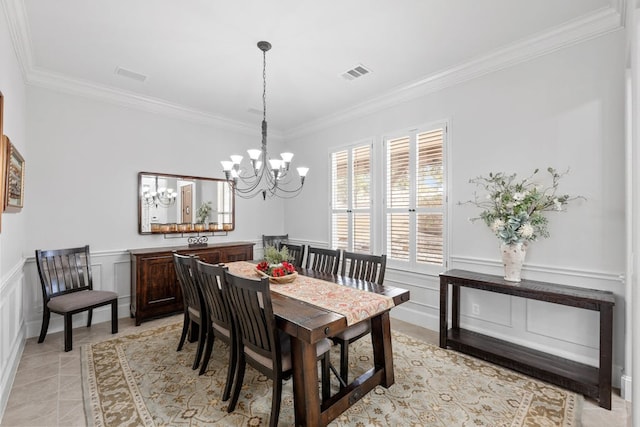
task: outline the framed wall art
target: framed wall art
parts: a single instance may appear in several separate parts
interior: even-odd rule
[[[24,185],[25,163],[24,159],[20,154],[16,148],[10,141],[8,137],[4,136],[4,141],[6,157],[6,174],[5,178],[6,186],[5,185],[4,210],[7,212],[17,212],[22,209],[24,202]]]
[[[0,90],[0,202],[0,215],[4,210],[4,200],[5,178],[5,139],[3,135],[3,108],[4,98],[2,93]],[[1,214],[0,216],[0,226],[1,224]]]

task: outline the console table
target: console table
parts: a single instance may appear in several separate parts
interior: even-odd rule
[[[184,311],[182,295],[175,271],[173,256],[174,252],[184,255],[196,255],[202,260],[212,264],[224,262],[253,260],[253,243],[247,242],[229,242],[225,243],[210,244],[205,247],[196,248],[185,246],[151,248],[130,250],[131,268],[131,298],[130,309],[131,317],[135,319],[136,327],[143,321]]]
[[[523,280],[518,283],[509,282],[498,276],[454,269],[440,274],[440,332],[439,343],[441,348],[450,348],[554,384],[596,399],[601,407],[611,410],[612,343],[614,296],[612,292],[589,289],[528,280]],[[600,312],[600,324],[599,367],[587,365],[485,335],[460,328],[460,291],[462,287],[471,288],[596,311]],[[452,328],[448,329],[449,284],[452,290],[451,307]]]

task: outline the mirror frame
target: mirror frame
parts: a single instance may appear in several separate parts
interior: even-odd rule
[[[235,192],[231,191],[231,223],[224,223],[222,228],[214,230],[210,229],[201,230],[197,230],[193,227],[189,230],[180,230],[177,223],[168,225],[175,226],[168,229],[145,231],[142,230],[142,208],[143,204],[142,189],[142,180],[144,175],[146,177],[151,176],[164,177],[172,179],[185,180],[194,180],[218,182],[230,185],[225,179],[201,177],[152,172],[138,172],[138,233],[142,235],[175,234],[192,234],[213,235],[216,233],[225,233],[235,230]]]

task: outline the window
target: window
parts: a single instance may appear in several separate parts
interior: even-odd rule
[[[371,252],[372,208],[371,209],[372,144],[368,142],[363,144],[356,144],[330,154],[331,170],[331,246],[334,248],[367,253]]]
[[[386,252],[390,265],[403,266],[413,269],[427,270],[442,267],[445,259],[444,250],[444,231],[445,209],[444,142],[446,134],[446,126],[441,126],[418,129],[384,139],[386,180],[385,215]]]

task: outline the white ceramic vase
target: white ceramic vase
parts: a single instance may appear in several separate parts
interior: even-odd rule
[[[501,243],[501,249],[502,259],[504,267],[504,280],[512,282],[521,282],[521,271],[527,248],[527,243],[521,243],[509,244]]]

